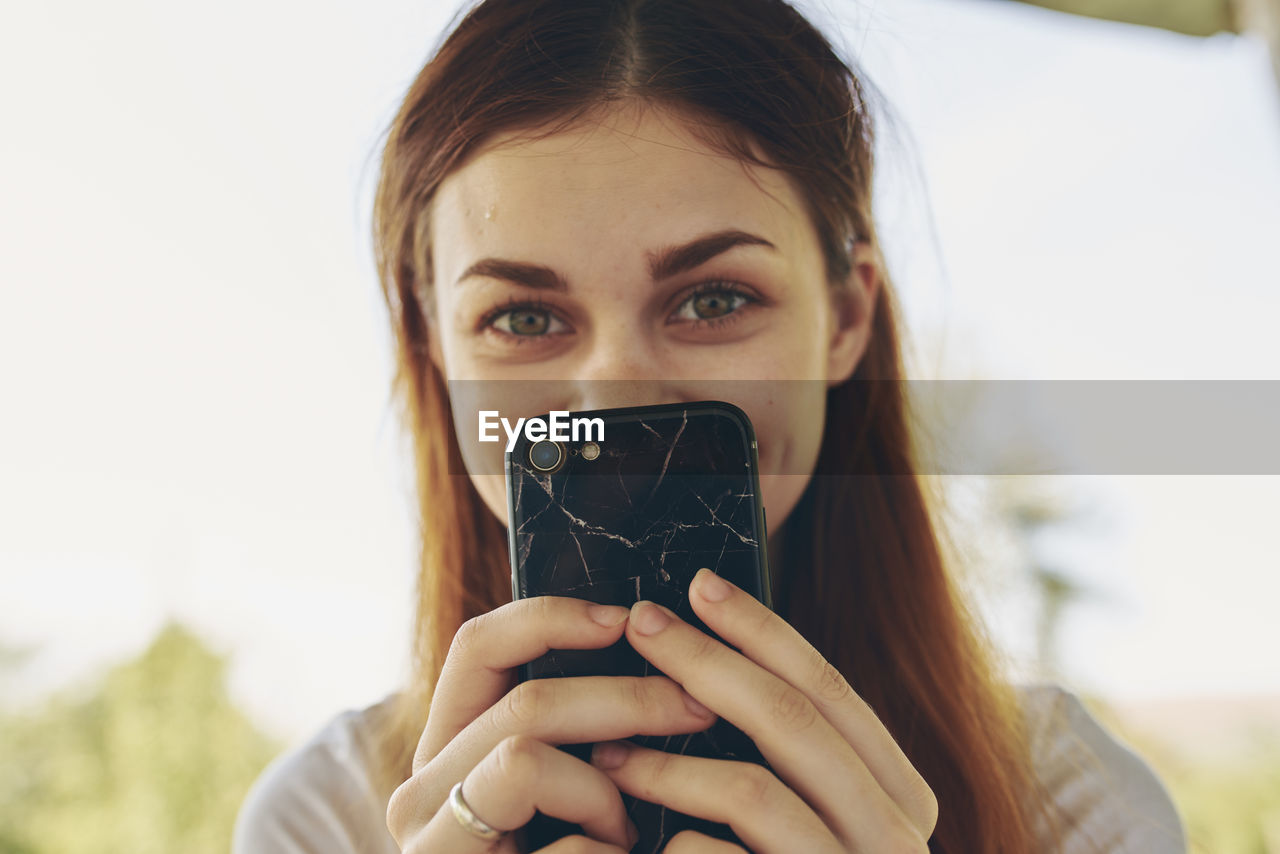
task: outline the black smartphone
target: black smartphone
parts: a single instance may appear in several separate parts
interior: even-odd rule
[[[505,457],[513,596],[518,599],[553,594],[626,607],[643,598],[668,607],[685,620],[714,636],[688,605],[688,585],[700,568],[708,567],[771,607],[764,510],[759,488],[756,439],[750,421],[740,408],[717,400],[701,402],[547,414],[536,429],[523,429]],[[521,668],[521,679],[595,675],[645,676],[661,673],[631,648],[625,638],[604,650],[553,650]],[[687,755],[767,763],[746,734],[720,719],[707,731],[685,736],[632,738],[639,745]],[[642,837],[633,851],[659,851],[674,834],[689,828],[722,839],[738,842],[728,827],[624,796],[624,802]],[[534,850],[578,830],[573,824],[540,815],[526,829],[526,843]],[[571,753],[588,760],[591,744],[562,746]]]

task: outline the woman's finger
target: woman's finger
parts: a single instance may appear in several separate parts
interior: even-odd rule
[[[873,776],[853,747],[822,715],[803,692],[741,654],[678,618],[673,612],[647,601],[634,605],[626,633],[635,649],[709,708],[747,733],[781,778],[813,808],[840,839],[856,848],[883,839],[927,838]]]
[[[603,772],[547,744],[520,735],[504,739],[464,777],[461,790],[465,804],[476,817],[498,831],[512,831],[529,823],[536,811],[580,825],[587,837],[626,851],[639,836],[627,816],[618,789]],[[424,851],[446,851],[452,854],[476,854],[497,850],[500,840],[486,840],[467,830],[455,814],[451,801],[444,801],[412,842]],[[394,820],[404,826],[420,823],[427,817],[413,814],[422,801],[402,796],[395,806]]]
[[[607,844],[578,835],[563,838],[550,845],[538,850],[537,854],[626,854],[630,850]]]
[[[620,639],[628,610],[622,607],[597,605],[575,598],[546,596],[513,601],[464,623],[455,636],[433,695],[428,721],[419,743],[413,765],[414,772],[427,762],[455,735],[508,692],[515,681],[511,670],[553,649],[593,649],[606,647]]]
[[[692,830],[687,830],[681,832],[671,839],[663,850],[664,854],[746,854],[745,849],[733,843],[724,840],[720,840]]]
[[[701,569],[691,585],[690,602],[695,612],[713,631],[749,659],[798,689],[856,752],[881,787],[889,794],[927,840],[936,825],[938,806],[932,791],[870,706],[854,691],[839,671],[811,646],[792,626],[753,597],[707,569]]]
[[[444,800],[450,785],[478,763],[506,737],[521,734],[551,745],[584,743],[625,738],[635,735],[680,735],[706,730],[716,718],[667,677],[646,677],[572,677],[530,680],[517,686],[461,731],[425,766],[431,773],[422,775],[435,781],[435,788],[422,795],[433,807]]]
[[[606,774],[620,790],[648,802],[659,804],[686,814],[728,824],[742,841],[759,854],[787,854],[798,851],[818,853],[843,851],[842,846],[810,806],[766,768],[753,763],[686,756],[648,749],[623,742],[596,744],[591,761]]]

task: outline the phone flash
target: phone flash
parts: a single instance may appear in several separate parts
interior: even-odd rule
[[[590,461],[597,459],[600,455],[600,448],[598,444],[594,442],[587,442],[582,446],[581,455],[585,460]]]

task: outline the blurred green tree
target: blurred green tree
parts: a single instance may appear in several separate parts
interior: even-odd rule
[[[0,713],[0,841],[0,854],[60,852],[224,854],[229,850],[235,815],[248,787],[280,747],[260,732],[230,701],[225,688],[225,661],[178,623],[167,624],[143,655],[110,671],[87,695],[62,694],[30,713]]]

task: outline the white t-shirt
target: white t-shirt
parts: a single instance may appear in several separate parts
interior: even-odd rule
[[[1073,818],[1065,830],[1064,854],[1080,854],[1095,850],[1119,854],[1185,854],[1187,847],[1180,819],[1167,791],[1145,762],[1100,725],[1074,694],[1050,683],[1017,687],[1031,727],[1036,774],[1058,806]],[[390,696],[377,705],[340,714],[307,742],[281,755],[266,768],[247,795],[236,822],[232,854],[397,854],[399,849],[386,827],[386,800],[377,795],[371,772],[374,750],[369,720],[387,706]]]

